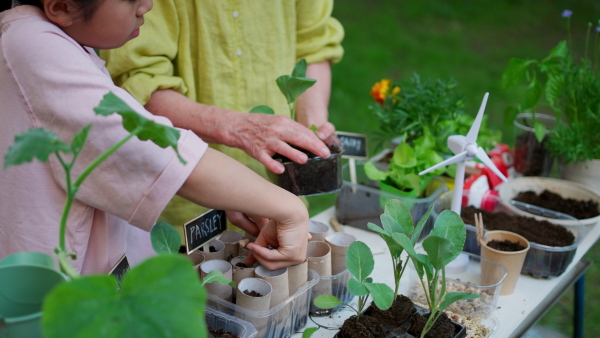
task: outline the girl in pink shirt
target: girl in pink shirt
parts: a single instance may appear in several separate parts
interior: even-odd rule
[[[246,167],[213,149],[188,130],[182,130],[177,149],[188,164],[182,165],[172,148],[163,149],[149,142],[142,142],[136,138],[129,141],[97,168],[80,187],[69,216],[67,230],[67,246],[76,257],[73,266],[82,273],[106,273],[127,251],[129,261],[134,263],[149,253],[149,231],[172,196],[177,194],[198,204],[214,209],[233,210],[250,216],[257,224],[244,230],[259,236],[255,244],[248,246],[263,265],[272,269],[302,262],[306,256],[306,241],[308,234],[308,213],[303,203],[295,196],[263,179]],[[66,142],[86,125],[93,124],[83,151],[75,163],[73,171],[75,177],[96,158],[127,134],[118,115],[100,116],[94,114],[93,109],[110,90],[144,117],[172,127],[168,119],[150,114],[125,91],[115,86],[94,49],[117,48],[136,36],[144,22],[143,15],[152,8],[152,0],[21,0],[22,5],[0,13],[0,154],[5,154],[14,141],[15,135],[32,128],[43,128],[53,131]],[[58,226],[65,199],[64,172],[54,155],[45,163],[36,161],[2,171],[0,175],[0,259],[10,254],[25,251],[36,251],[51,254],[58,243]],[[267,250],[268,245],[274,246],[278,250]]]

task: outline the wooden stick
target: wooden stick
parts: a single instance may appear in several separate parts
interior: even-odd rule
[[[331,218],[330,221],[330,223],[334,231],[338,232],[342,232],[343,233],[344,231],[341,225],[337,219],[335,218]]]

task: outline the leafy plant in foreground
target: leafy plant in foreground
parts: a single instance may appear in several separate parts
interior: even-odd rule
[[[394,299],[394,294],[390,287],[382,283],[373,283],[372,278],[368,277],[374,270],[374,261],[372,253],[368,246],[364,243],[359,241],[354,241],[348,248],[346,260],[348,269],[352,276],[348,281],[348,291],[352,294],[358,297],[358,307],[357,309],[346,303],[341,302],[341,300],[332,295],[321,295],[315,298],[314,303],[316,306],[324,309],[334,308],[340,305],[345,305],[351,308],[357,313],[356,319],[358,322],[367,303],[369,295],[372,297],[373,301],[378,308],[385,310],[391,306]]]
[[[465,226],[461,218],[454,211],[446,210],[439,215],[429,236],[423,241],[422,245],[427,255],[417,253],[410,238],[402,233],[395,233],[391,236],[407,253],[414,265],[424,290],[430,313],[429,317],[421,334],[422,338],[429,331],[447,306],[459,300],[474,299],[480,296],[470,293],[454,292],[446,293],[446,287],[445,266],[459,255],[463,247],[466,236]]]
[[[380,218],[383,228],[373,223],[368,223],[368,228],[378,233],[388,246],[392,260],[394,280],[395,281],[394,296],[398,294],[401,278],[407,266],[408,260],[402,262],[401,257],[403,249],[393,238],[393,234],[400,233],[410,236],[410,240],[413,247],[417,242],[433,208],[433,204],[419,221],[415,228],[410,211],[401,200],[391,199],[386,203],[384,211]]]
[[[119,288],[115,276],[101,275],[79,276],[69,261],[74,256],[67,252],[65,242],[67,218],[78,188],[93,170],[104,160],[134,136],[144,141],[149,140],[163,148],[171,147],[177,152],[178,130],[151,121],[141,116],[113,93],[108,93],[94,110],[96,114],[107,116],[114,113],[121,115],[124,128],[131,133],[96,159],[75,179],[71,176],[71,170],[86,141],[91,125],[85,127],[75,135],[70,144],[62,141],[52,132],[41,128],[29,130],[18,135],[5,156],[4,168],[30,162],[37,159],[45,163],[51,155],[56,155],[65,172],[67,197],[59,224],[60,228],[59,246],[56,251],[61,269],[71,280],[60,284],[46,296],[43,306],[42,326],[45,337],[97,336],[168,336],[191,337],[205,336],[207,332],[204,317],[206,294],[190,261],[177,253],[180,241],[176,230],[165,224],[158,224],[151,234],[152,244],[156,251],[162,253],[143,262],[126,273]],[[179,161],[186,163],[178,153]]]

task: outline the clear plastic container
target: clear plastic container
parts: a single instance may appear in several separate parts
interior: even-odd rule
[[[290,296],[279,304],[266,311],[252,311],[241,307],[212,295],[208,295],[207,307],[248,322],[255,326],[258,332],[257,337],[268,338],[290,337],[296,330],[305,326],[308,318],[312,287],[319,281],[319,275],[314,271],[309,268],[307,283],[298,289],[295,294]]]
[[[412,217],[414,221],[419,220],[442,193],[448,190],[445,181],[437,176],[432,178],[427,189],[428,197],[424,198],[412,198],[386,192],[379,189],[378,182],[369,179],[364,172],[364,161],[357,161],[355,166],[356,170],[356,184],[350,182],[350,172],[349,163],[343,166],[343,175],[344,181],[341,191],[338,193],[336,201],[336,218],[342,224],[348,225],[370,231],[366,225],[370,222],[381,226],[380,215],[383,213],[386,201],[390,199],[397,199],[402,201],[410,208]],[[429,232],[434,224],[430,218],[422,232],[421,238],[424,238]]]
[[[446,292],[468,292],[480,295],[477,299],[460,300],[450,305],[446,310],[470,318],[478,318],[483,319],[491,317],[496,308],[503,282],[507,274],[506,268],[501,264],[491,260],[483,258],[471,253],[462,253],[468,257],[468,263],[465,269],[456,270],[454,271],[446,269]],[[427,306],[427,303],[421,282],[412,262],[408,263],[409,271],[410,298],[416,303],[423,306]],[[490,276],[492,281],[482,285],[481,270],[480,264],[483,259],[496,267],[494,276]],[[423,249],[420,246],[415,249],[419,252],[424,253]]]
[[[210,308],[206,308],[205,319],[207,325],[212,329],[217,330],[222,329],[223,331],[231,333],[236,335],[240,338],[252,338],[257,337],[257,330],[252,324],[248,322],[232,316],[222,313]]]
[[[536,278],[549,278],[559,276],[563,273],[572,261],[580,243],[587,234],[587,228],[581,223],[571,216],[556,212],[548,211],[552,214],[552,218],[557,219],[572,220],[574,225],[569,226],[554,224],[563,227],[574,235],[575,239],[571,245],[563,247],[558,247],[543,245],[534,242],[530,242],[530,248],[525,259],[521,273],[530,275]],[[474,226],[470,224],[465,224],[466,228],[466,239],[463,251],[475,254],[480,256],[480,248],[477,243],[476,231]],[[435,203],[431,218],[435,219],[440,212],[450,208],[453,192],[451,191],[441,196]],[[515,214],[501,202],[500,197],[493,197],[496,199],[495,206],[492,212],[503,212],[510,215]]]
[[[326,316],[344,307],[344,304],[332,309],[323,309],[315,306],[313,300],[318,296],[314,291],[315,290],[326,289],[328,285],[331,285],[331,294],[341,300],[342,302],[347,304],[351,302],[354,297],[353,293],[350,293],[347,287],[348,281],[351,275],[349,270],[345,270],[340,273],[332,276],[320,276],[319,281],[314,288],[311,300],[310,305],[310,314],[314,316]]]

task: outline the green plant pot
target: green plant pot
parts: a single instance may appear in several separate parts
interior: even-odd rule
[[[41,253],[27,252],[10,255],[0,262],[0,337],[42,337],[40,318],[42,314],[41,309],[45,296],[57,285],[65,281],[67,276],[54,269],[54,260],[49,256]]]

